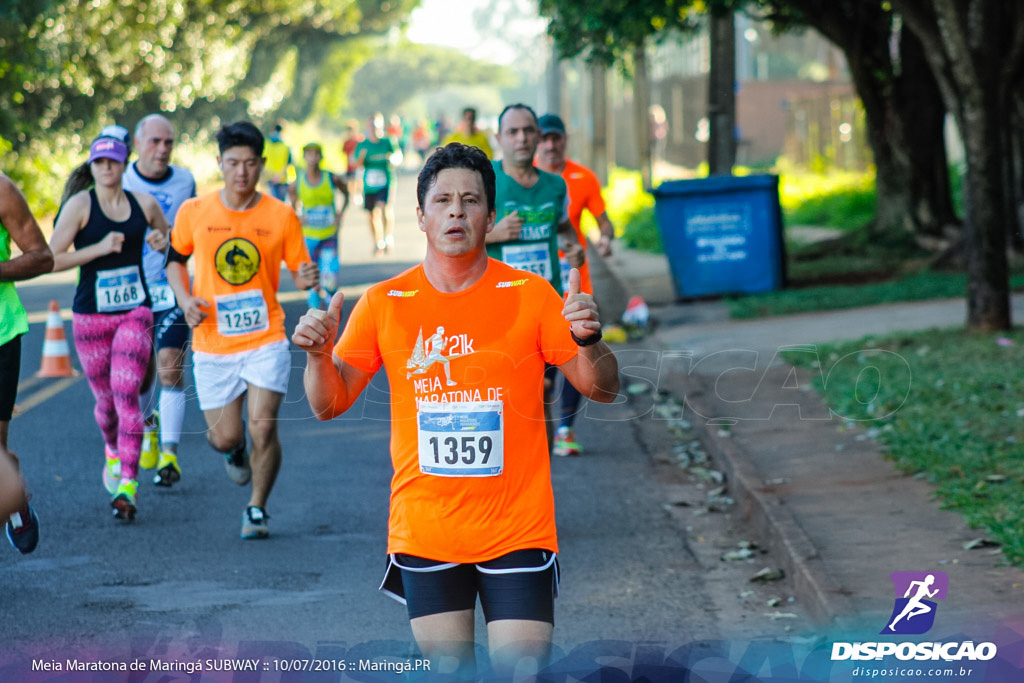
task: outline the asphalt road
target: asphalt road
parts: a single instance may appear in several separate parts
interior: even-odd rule
[[[268,505],[271,535],[267,541],[242,541],[237,537],[249,490],[229,482],[220,459],[204,441],[205,426],[191,389],[181,445],[182,481],[167,491],[141,481],[138,518],[131,525],[114,521],[101,480],[103,442],[92,418],[93,399],[85,380],[33,380],[40,361],[44,324],[36,321],[23,341],[21,412],[11,423],[11,448],[20,455],[42,526],[40,547],[28,557],[0,549],[0,680],[49,680],[43,672],[28,674],[50,662],[144,662],[146,668],[131,675],[110,673],[82,680],[335,680],[347,675],[337,671],[299,676],[280,672],[273,660],[354,662],[367,658],[409,661],[415,655],[404,607],[376,591],[384,569],[389,480],[387,384],[380,374],[350,413],[326,424],[312,418],[300,385],[304,354],[294,350],[291,383],[281,411],[282,469]],[[562,589],[556,607],[555,660],[630,664],[646,658],[660,663],[669,652],[686,651],[709,641],[745,642],[763,636],[785,640],[791,629],[736,597],[751,588],[744,578],[761,566],[725,567],[717,555],[743,534],[736,514],[683,518],[678,497],[700,493],[663,456],[671,444],[645,404],[624,394],[614,406],[592,406],[576,428],[587,452],[582,458],[556,458],[553,469],[561,549]],[[361,210],[347,217],[342,249],[342,279],[349,292],[405,269],[422,256],[423,240],[413,221],[413,180],[401,178],[396,254],[373,260]],[[54,275],[18,289],[34,320],[40,320],[50,299],[70,306],[74,278]],[[658,367],[643,350],[622,349],[620,359],[635,377]],[[289,331],[303,310],[302,298],[283,277]],[[210,671],[215,659],[259,659],[256,671]],[[179,667],[176,674],[152,671],[153,659]],[[184,668],[198,662],[210,665],[190,678]],[[487,642],[482,628],[477,629],[480,648]]]

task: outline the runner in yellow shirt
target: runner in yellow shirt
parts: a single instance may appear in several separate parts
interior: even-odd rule
[[[289,181],[289,170],[292,164],[291,151],[281,137],[282,127],[279,123],[270,135],[264,149],[265,159],[265,170],[268,174],[267,183],[271,196],[281,201],[286,201]]]
[[[443,145],[455,142],[477,147],[483,151],[489,159],[493,159],[493,151],[488,136],[485,131],[477,129],[476,124],[477,112],[475,108],[468,107],[463,110],[461,124],[444,139]]]
[[[289,198],[294,209],[300,212],[303,233],[309,254],[320,270],[320,286],[309,290],[308,305],[312,308],[318,308],[332,297],[338,286],[340,233],[342,217],[349,204],[348,186],[343,177],[321,168],[322,148],[319,143],[311,142],[303,147],[305,169],[297,173],[297,179],[289,186]],[[340,209],[336,206],[336,194],[343,196],[343,203]]]

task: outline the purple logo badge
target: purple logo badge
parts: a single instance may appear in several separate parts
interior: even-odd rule
[[[936,600],[944,600],[948,589],[949,580],[947,575],[942,571],[908,572],[893,572],[890,576],[895,590],[895,604],[887,626],[879,633],[908,635],[923,634],[933,626],[937,605]]]

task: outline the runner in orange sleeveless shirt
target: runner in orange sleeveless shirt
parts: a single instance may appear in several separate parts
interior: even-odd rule
[[[394,469],[389,527],[389,566],[382,589],[407,603],[414,638],[427,659],[454,656],[461,663],[456,675],[473,675],[474,607],[479,594],[486,621],[492,662],[498,675],[509,675],[524,656],[543,667],[550,649],[557,578],[557,540],[541,388],[545,362],[556,365],[585,394],[604,403],[613,400],[618,389],[617,363],[600,336],[600,322],[591,296],[580,293],[578,272],[573,271],[568,296],[564,302],[545,279],[487,258],[483,237],[494,225],[494,172],[483,151],[454,142],[433,154],[419,175],[417,216],[429,243],[424,263],[371,288],[356,305],[339,342],[335,345],[343,296],[337,293],[327,311],[309,310],[297,327],[292,340],[307,351],[305,386],[315,416],[328,420],[349,408],[380,367],[386,368],[392,395],[392,462]]]

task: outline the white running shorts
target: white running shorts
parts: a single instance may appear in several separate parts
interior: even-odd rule
[[[193,352],[193,369],[196,389],[201,411],[214,410],[226,406],[244,393],[250,385],[282,394],[286,394],[292,362],[288,340],[282,340],[248,351],[231,354],[214,354],[202,352]]]

